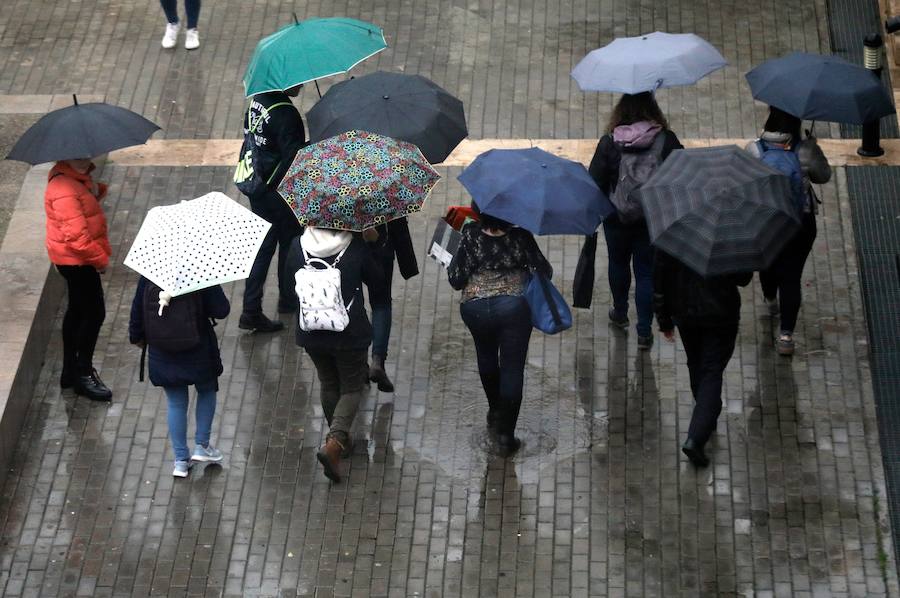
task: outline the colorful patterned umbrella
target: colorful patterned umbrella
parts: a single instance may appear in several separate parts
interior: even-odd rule
[[[419,211],[429,193],[440,177],[415,145],[365,131],[352,130],[310,145],[299,151],[277,190],[290,206],[301,225],[352,231],[360,231]]]

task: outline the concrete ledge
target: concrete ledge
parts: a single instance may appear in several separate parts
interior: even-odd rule
[[[41,368],[57,311],[64,292],[64,281],[49,264],[44,244],[45,236],[43,198],[49,164],[32,168],[27,174],[18,196],[9,226],[0,249],[0,327],[3,336],[0,342],[0,485],[5,480],[9,463],[19,439],[23,423]]]

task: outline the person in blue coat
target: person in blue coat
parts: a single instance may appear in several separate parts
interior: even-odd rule
[[[223,454],[210,444],[210,433],[215,412],[218,377],[223,371],[217,337],[210,319],[223,319],[229,314],[230,304],[221,287],[217,285],[196,292],[201,294],[202,304],[201,342],[195,347],[185,351],[171,352],[152,346],[148,346],[150,380],[153,385],[163,387],[168,403],[168,427],[175,457],[173,476],[186,478],[194,462],[222,462]],[[142,347],[146,346],[145,336],[144,305],[147,279],[140,277],[132,304],[129,326],[129,338],[131,343]],[[197,389],[195,447],[192,455],[187,446],[187,415],[190,384]]]

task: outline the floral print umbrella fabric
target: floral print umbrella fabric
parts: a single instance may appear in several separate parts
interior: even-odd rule
[[[431,190],[440,177],[415,145],[365,131],[354,130],[311,144],[298,152],[277,190],[291,208],[301,225],[340,230],[361,231],[419,211]]]

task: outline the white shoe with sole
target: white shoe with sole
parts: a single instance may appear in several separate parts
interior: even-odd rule
[[[199,37],[198,28],[186,29],[186,34],[184,47],[188,50],[193,50],[198,48],[200,44]]]
[[[180,29],[179,23],[167,23],[165,33],[163,38],[161,44],[164,49],[170,49],[175,47],[177,43],[177,39]]]

